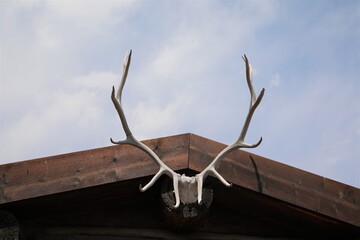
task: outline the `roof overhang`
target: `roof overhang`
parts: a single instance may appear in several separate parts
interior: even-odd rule
[[[127,145],[118,145],[107,147],[72,153],[20,162],[0,165],[0,205],[22,200],[113,183],[154,175],[158,170],[157,166],[146,154],[134,147]],[[360,228],[360,189],[347,185],[253,154],[239,150],[228,155],[220,166],[218,172],[227,180],[235,185],[235,189],[250,191],[258,195],[278,200],[291,207],[315,216],[322,216],[355,226]],[[176,171],[192,171],[199,172],[203,170],[226,145],[192,134],[179,135],[143,141],[170,167]]]

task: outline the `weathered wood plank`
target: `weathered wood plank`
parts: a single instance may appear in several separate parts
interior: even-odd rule
[[[314,213],[321,214],[360,227],[360,190],[354,187],[344,184],[298,169],[289,166],[263,157],[240,150],[237,150],[227,156],[219,168],[219,173],[227,180],[237,185],[280,200],[311,211]],[[189,168],[199,172],[203,170],[226,145],[195,135],[191,135],[189,159]]]
[[[169,230],[165,219],[161,218],[160,193],[160,188],[162,181],[166,180],[168,176],[163,176],[154,186],[144,193],[138,191],[139,184],[148,181],[150,177],[140,178],[55,194],[5,204],[1,206],[14,214],[25,229],[25,235],[32,239],[47,239],[42,230],[54,227],[70,227],[74,229],[88,229],[97,228],[106,230],[110,228],[121,229],[129,228],[138,229]],[[310,216],[307,211],[299,212],[297,208],[289,206],[285,203],[235,185],[231,188],[225,188],[221,183],[210,178],[208,183],[214,188],[214,200],[210,209],[210,213],[195,232],[212,233],[219,235],[251,235],[272,237],[305,236],[327,236],[352,239],[346,236],[360,236],[360,232],[339,221],[330,224],[317,215]],[[67,239],[64,235],[58,238]],[[67,235],[67,237],[74,237],[74,235]],[[30,231],[38,228],[36,232]],[[183,237],[194,236],[190,234]],[[32,237],[36,235],[40,238]],[[101,235],[98,239],[103,239]]]
[[[134,179],[155,174],[158,170],[157,165],[143,152],[131,146],[120,145],[118,146],[108,147],[15,163],[0,166],[0,205],[26,199],[59,193]],[[241,150],[231,153],[220,166],[219,172],[229,181],[242,188],[282,201],[288,208],[292,207],[315,217],[325,216],[328,221],[344,222],[355,226],[360,227],[360,190],[356,188],[300,170]],[[201,172],[225,146],[225,145],[191,134],[181,135],[144,141],[148,146],[154,150],[165,163],[175,170],[187,169]]]
[[[127,145],[118,145],[114,146],[42,158],[29,161],[19,162],[10,164],[0,165],[0,204],[30,198],[88,187],[131,179],[155,174],[158,170],[157,165],[144,153],[135,147]],[[189,134],[174,136],[144,141],[165,163],[175,170],[186,169],[188,166],[188,156]]]

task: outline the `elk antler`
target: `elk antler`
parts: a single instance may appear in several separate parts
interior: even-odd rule
[[[181,176],[175,172],[159,159],[159,157],[147,146],[135,138],[132,134],[127,123],[121,102],[121,97],[129,69],[131,58],[131,49],[127,54],[125,58],[122,77],[116,96],[115,95],[115,89],[113,86],[111,98],[120,118],[123,128],[126,134],[126,139],[122,141],[114,141],[110,139],[113,144],[129,144],[142,150],[150,156],[160,168],[156,174],[145,187],[140,186],[141,192],[145,191],[153,185],[159,177],[165,174],[172,178],[175,197],[175,209],[180,205],[180,200],[185,203],[189,203],[196,202],[195,198],[191,197],[197,195],[197,200],[200,205],[202,198],[202,191],[203,183],[207,176],[211,175],[219,179],[225,186],[231,186],[216,170],[222,159],[228,154],[238,148],[253,148],[258,146],[262,142],[262,138],[255,144],[249,144],[244,141],[252,117],[256,109],[260,103],[264,95],[265,90],[262,89],[258,98],[257,98],[252,85],[252,69],[245,54],[242,59],[245,61],[246,69],[246,77],[251,96],[249,111],[238,139],[232,144],[228,146],[218,154],[212,162],[200,173],[193,177],[188,177],[184,175]],[[189,189],[193,189],[192,185],[197,181],[197,192],[189,192]],[[181,187],[185,192],[181,198],[179,193],[179,182]]]
[[[257,107],[260,103],[264,95],[265,89],[262,89],[258,98],[257,98],[254,90],[252,84],[252,69],[247,57],[244,54],[243,59],[246,66],[246,77],[251,96],[249,111],[240,134],[239,138],[232,144],[228,146],[218,154],[212,162],[200,173],[195,176],[197,182],[198,188],[197,186],[198,192],[198,203],[200,204],[202,200],[202,190],[203,182],[209,174],[216,177],[225,185],[229,187],[232,185],[226,181],[215,169],[220,163],[223,158],[231,152],[239,148],[254,148],[261,144],[262,138],[255,144],[249,144],[244,141],[251,119]]]
[[[111,98],[117,111],[121,121],[124,130],[126,135],[126,139],[122,141],[113,141],[112,137],[110,140],[114,144],[129,144],[138,148],[142,150],[150,156],[160,168],[156,175],[152,178],[150,182],[143,187],[140,184],[140,191],[144,192],[153,185],[160,176],[164,174],[168,175],[169,177],[173,179],[173,183],[175,198],[176,202],[174,207],[177,208],[180,204],[180,200],[178,187],[180,175],[175,172],[159,159],[159,157],[147,146],[141,142],[136,139],[132,134],[127,123],[123,109],[121,101],[122,91],[125,84],[130,64],[132,51],[130,50],[127,54],[124,61],[122,78],[116,95],[115,97],[115,89],[113,86],[112,91]]]

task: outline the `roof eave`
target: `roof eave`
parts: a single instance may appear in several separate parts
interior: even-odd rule
[[[113,146],[14,163],[10,164],[0,165],[0,204],[74,190],[153,175],[157,172],[158,168],[145,153],[131,146],[125,145]],[[279,163],[260,156],[239,150],[228,155],[220,166],[218,171],[225,179],[240,187],[274,198],[316,214],[321,214],[360,227],[360,220],[358,216],[360,212],[360,189]],[[179,135],[143,141],[173,170],[189,170],[201,172],[226,145],[192,134]]]

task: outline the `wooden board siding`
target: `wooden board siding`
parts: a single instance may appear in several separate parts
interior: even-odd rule
[[[143,194],[137,189],[140,183],[144,184],[158,171],[158,167],[146,154],[132,146],[119,145],[114,146],[15,163],[0,165],[0,209],[8,210],[26,222],[32,222],[34,214],[45,222],[55,214],[60,214],[60,222],[65,219],[61,214],[77,213],[80,221],[84,220],[88,221],[92,210],[101,213],[99,206],[110,206],[118,204],[122,206],[117,213],[110,211],[113,221],[120,221],[116,227],[129,228],[123,221],[131,217],[140,229],[149,227],[148,223],[141,224],[140,218],[146,216],[153,222],[154,207],[150,205],[151,211],[146,214],[141,212],[141,208],[125,205],[131,202],[153,200],[158,201],[158,183]],[[301,230],[303,226],[315,233],[318,228],[323,232],[350,233],[360,237],[360,189],[303,171],[245,151],[238,150],[230,154],[220,166],[219,173],[227,180],[233,183],[233,187],[227,188],[213,178],[208,180],[213,181],[215,209],[220,209],[202,230],[208,232],[220,226],[219,232],[231,233],[231,228],[242,227],[242,231],[236,234],[246,234],[247,228],[256,233],[256,228],[261,229],[264,235],[272,233],[265,225],[286,229],[286,233],[294,229]],[[226,145],[192,134],[180,135],[143,141],[155,151],[164,162],[176,171],[194,174],[203,170]],[[162,229],[163,223],[155,217],[153,228]],[[139,210],[138,215],[131,215],[127,209]],[[93,223],[102,225],[106,218]],[[226,220],[216,223],[222,217]],[[274,230],[277,237],[281,233]],[[226,221],[233,221],[228,226]],[[254,222],[246,223],[249,219]]]
[[[349,239],[360,236],[360,232],[355,228],[341,222],[329,222],[317,217],[311,216],[305,211],[301,212],[285,203],[250,190],[235,186],[231,188],[225,188],[215,179],[210,178],[209,180],[214,189],[214,200],[211,206],[209,215],[195,232],[180,233],[172,231],[161,215],[161,205],[159,201],[161,184],[168,177],[164,176],[150,189],[143,193],[138,191],[139,184],[146,182],[150,178],[141,178],[87,188],[14,202],[3,205],[9,211],[13,213],[21,224],[24,234],[30,239],[81,239],[86,240],[90,239],[123,238],[147,239],[153,237],[155,232],[166,239],[177,239],[173,236],[181,236],[181,239],[218,239],[227,238],[238,239],[246,236],[269,237],[306,238],[310,236],[327,237],[342,237],[338,239]]]
[[[356,226],[360,227],[360,190],[354,187],[286,165],[248,152],[239,150],[228,155],[219,167],[219,172],[227,180],[238,186],[275,198],[296,206],[336,219],[352,224]],[[190,142],[189,164],[189,168],[196,171],[202,171],[226,145],[201,137],[192,134]]]
[[[98,185],[126,180],[155,174],[158,170],[158,166],[144,153],[137,148],[127,145],[117,145],[114,146],[78,152],[14,163],[10,164],[0,165],[0,204],[35,197],[56,193],[84,188]],[[188,166],[188,157],[189,135],[182,135],[162,138],[145,141],[143,142],[156,152],[164,162],[174,170],[186,169]]]

